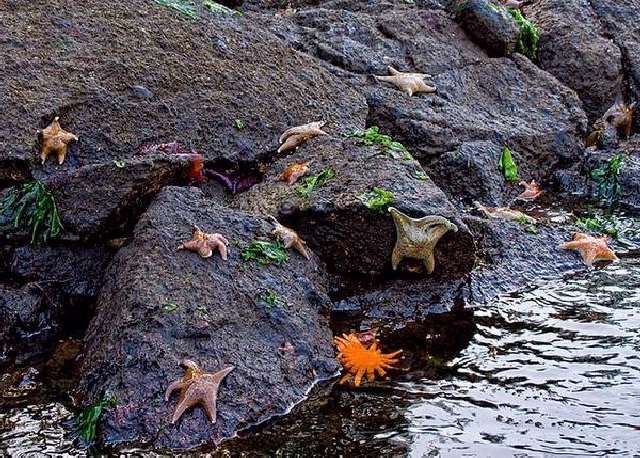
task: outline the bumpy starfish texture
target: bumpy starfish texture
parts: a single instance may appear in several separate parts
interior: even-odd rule
[[[192,239],[181,244],[178,248],[178,250],[186,250],[198,253],[202,258],[208,258],[212,256],[214,250],[219,250],[222,260],[227,260],[228,255],[227,246],[230,243],[221,234],[217,233],[209,234],[202,231],[196,226],[194,226],[192,234]]]
[[[575,233],[572,241],[564,243],[559,246],[559,248],[579,251],[582,257],[584,262],[587,266],[591,266],[594,262],[601,261],[614,261],[618,259],[614,251],[609,248],[607,244],[608,236],[598,237],[593,237],[583,233]]]
[[[536,199],[543,193],[534,179],[529,183],[522,181],[518,184],[525,187],[525,190],[521,194],[517,196],[517,199],[525,201],[532,201]]]
[[[276,227],[271,233],[282,242],[286,249],[294,248],[300,254],[307,259],[311,259],[306,246],[306,242],[300,238],[298,234],[294,230],[280,224],[274,216],[270,217]]]
[[[295,184],[299,178],[305,175],[310,169],[310,164],[314,161],[306,161],[308,162],[295,163],[290,165],[284,170],[279,179],[281,181],[283,181],[290,185]]]
[[[416,93],[424,92],[425,93],[434,93],[437,89],[433,86],[427,85],[424,81],[425,78],[431,78],[431,75],[419,73],[409,73],[401,72],[390,66],[388,68],[390,75],[388,76],[384,76],[374,75],[376,80],[393,84],[398,88],[410,96]]]
[[[392,255],[392,269],[396,270],[401,260],[405,258],[410,258],[422,260],[428,273],[431,274],[435,268],[435,263],[434,250],[437,243],[445,233],[451,230],[457,233],[458,227],[442,216],[427,216],[420,218],[412,218],[393,207],[389,207],[389,211],[393,218],[395,224],[397,235],[397,240]]]
[[[41,140],[40,158],[43,165],[50,154],[56,154],[59,165],[64,162],[68,148],[69,143],[73,141],[78,141],[78,137],[70,132],[63,130],[59,123],[59,117],[55,117],[49,126],[42,130],[37,130]]]
[[[340,382],[342,384],[354,379],[354,385],[359,386],[364,375],[372,383],[375,379],[376,373],[380,376],[384,376],[386,373],[385,369],[393,368],[398,361],[395,357],[403,352],[401,350],[387,354],[382,353],[378,348],[378,342],[374,339],[372,344],[368,347],[363,344],[356,334],[343,334],[343,337],[335,337],[335,343],[339,352],[337,356],[338,360],[347,372],[341,379]]]
[[[505,207],[485,207],[478,202],[474,202],[475,207],[488,218],[505,220],[531,224],[535,224],[537,223],[536,219],[522,212]]]
[[[212,423],[216,423],[216,403],[219,386],[224,377],[234,370],[233,366],[224,369],[214,373],[205,373],[193,360],[185,359],[180,363],[185,369],[185,373],[183,377],[171,383],[168,387],[165,393],[165,401],[169,401],[172,392],[178,389],[180,390],[180,395],[178,403],[172,415],[171,420],[172,424],[176,423],[187,409],[199,404],[203,406],[207,415]]]
[[[325,125],[325,121],[317,121],[288,129],[284,132],[279,139],[280,146],[278,150],[278,153],[294,149],[309,140],[317,136],[324,135],[329,135],[321,129]]]

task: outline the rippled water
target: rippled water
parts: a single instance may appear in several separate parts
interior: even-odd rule
[[[640,448],[640,258],[629,256],[601,270],[583,270],[565,278],[544,281],[503,297],[475,311],[477,331],[466,348],[449,360],[434,358],[425,365],[396,377],[394,381],[357,390],[326,386],[317,391],[310,400],[295,408],[292,414],[222,446],[218,455],[235,455],[245,451],[248,455],[268,454],[279,456],[339,455],[354,456],[546,456],[550,455],[601,456],[639,455]],[[57,403],[16,409],[0,415],[0,453],[51,452],[57,449],[74,453],[62,426],[69,413]]]

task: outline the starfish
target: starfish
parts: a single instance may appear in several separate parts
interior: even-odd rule
[[[310,260],[310,256],[305,246],[306,242],[300,238],[298,234],[293,230],[280,224],[275,217],[271,216],[271,218],[276,228],[271,232],[277,238],[282,241],[286,249],[293,248],[297,251],[304,257]]]
[[[171,419],[172,424],[176,423],[187,409],[200,403],[204,408],[207,415],[212,423],[216,423],[216,403],[219,386],[223,378],[231,372],[235,368],[232,366],[211,374],[204,372],[193,360],[185,359],[181,361],[180,365],[185,367],[185,373],[181,379],[172,382],[168,387],[165,393],[165,401],[168,401],[173,391],[180,389],[180,397]]]
[[[607,111],[602,118],[604,122],[609,124],[618,129],[623,131],[626,137],[630,137],[633,120],[633,116],[636,106],[635,102],[629,105],[619,101],[607,110]]]
[[[314,161],[306,161],[308,162],[295,163],[290,165],[284,170],[279,179],[279,180],[287,183],[291,185],[295,184],[298,179],[303,176],[308,172],[310,168],[309,165]]]
[[[415,93],[423,92],[428,93],[433,93],[437,90],[435,87],[427,85],[424,81],[425,78],[431,78],[431,75],[419,73],[407,73],[401,72],[390,66],[388,68],[390,76],[382,76],[374,75],[376,80],[391,83],[410,96],[411,96]]]
[[[533,180],[529,183],[522,181],[519,184],[525,187],[525,190],[521,194],[517,196],[517,199],[525,201],[533,201],[542,194],[542,192],[539,187],[535,180]]]
[[[508,8],[512,8],[519,9],[523,7],[526,2],[525,0],[502,0],[501,5]]]
[[[178,250],[183,250],[183,249],[196,252],[203,258],[208,258],[212,256],[214,249],[219,250],[222,260],[227,260],[227,246],[229,242],[220,234],[218,233],[209,234],[202,231],[195,225],[192,232],[192,239],[181,244],[178,248]]]
[[[593,237],[583,233],[575,233],[572,241],[561,244],[559,247],[563,249],[575,250],[580,252],[584,262],[587,266],[591,266],[594,262],[601,261],[614,261],[618,259],[614,251],[609,248],[607,244],[608,236],[598,237]]]
[[[42,130],[38,130],[37,132],[41,139],[41,145],[40,158],[43,165],[50,154],[56,154],[59,164],[63,163],[65,159],[69,143],[72,141],[78,141],[78,137],[70,132],[63,130],[59,123],[59,117],[55,117],[49,126]]]
[[[393,270],[397,269],[398,265],[403,258],[410,258],[422,260],[428,273],[431,274],[435,268],[434,248],[443,235],[450,230],[457,232],[457,226],[441,216],[437,216],[433,215],[420,218],[412,218],[393,207],[389,207],[389,211],[393,218],[395,224],[397,235],[397,240],[392,255],[392,266]]]
[[[479,211],[489,218],[506,220],[529,224],[535,224],[537,223],[536,219],[522,212],[505,207],[485,207],[475,200],[474,204]]]
[[[296,148],[307,141],[317,136],[324,135],[329,135],[321,129],[325,125],[325,121],[317,121],[288,129],[283,133],[279,139],[280,146],[277,152],[278,153]]]
[[[347,372],[340,380],[341,384],[345,383],[355,377],[354,384],[357,388],[361,383],[362,377],[366,375],[367,379],[372,383],[375,379],[376,372],[379,376],[384,376],[386,373],[384,369],[392,368],[398,361],[395,357],[400,354],[402,350],[387,354],[382,353],[378,348],[378,341],[374,339],[370,346],[366,346],[362,343],[357,334],[343,334],[343,337],[335,337],[335,343],[339,351],[337,358]]]

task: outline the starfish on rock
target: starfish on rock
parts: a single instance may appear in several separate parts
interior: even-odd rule
[[[393,270],[397,269],[398,265],[403,258],[410,258],[422,260],[428,273],[431,274],[435,268],[435,263],[434,250],[437,243],[445,233],[451,230],[457,233],[458,227],[442,216],[437,216],[433,215],[420,218],[412,218],[393,207],[389,207],[389,211],[393,218],[395,224],[397,235],[397,240],[392,255],[392,266]]]
[[[475,200],[474,203],[475,207],[488,218],[505,220],[528,224],[535,224],[537,223],[536,219],[520,211],[511,209],[507,207],[485,207]]]
[[[198,253],[203,258],[208,258],[212,256],[214,250],[219,250],[222,260],[227,260],[227,245],[230,243],[221,234],[217,233],[209,234],[202,231],[196,226],[193,226],[192,239],[181,244],[178,248],[178,250],[187,250]]]
[[[273,235],[281,241],[286,249],[293,248],[301,254],[301,255],[307,259],[311,259],[306,247],[306,242],[300,238],[298,234],[294,230],[280,224],[274,216],[270,217],[276,227],[272,232]]]
[[[70,132],[63,130],[59,123],[59,117],[55,117],[49,126],[42,130],[38,130],[37,132],[41,140],[40,158],[43,165],[50,154],[56,154],[59,164],[63,163],[65,159],[69,143],[72,141],[78,141],[78,137]]]
[[[607,244],[608,236],[598,237],[593,237],[583,233],[575,233],[572,241],[561,244],[559,247],[563,249],[567,249],[579,251],[582,256],[584,263],[589,266],[598,261],[614,261],[618,259],[614,251],[609,248]]]
[[[187,409],[196,405],[201,404],[204,408],[207,415],[212,423],[216,423],[216,403],[219,386],[224,377],[234,370],[233,366],[224,369],[214,373],[205,373],[194,361],[187,359],[183,359],[180,364],[185,368],[185,373],[182,378],[171,383],[168,387],[165,393],[165,401],[168,401],[173,391],[180,389],[180,397],[171,419],[172,424],[176,423]]]
[[[527,182],[522,181],[518,183],[526,189],[519,195],[517,197],[518,200],[528,201],[532,201],[538,198],[542,193],[539,186],[534,179],[529,183],[525,183]]]
[[[334,340],[339,352],[337,358],[346,371],[346,374],[341,378],[340,383],[343,384],[353,379],[356,387],[360,385],[364,375],[372,383],[375,379],[376,373],[380,376],[384,376],[386,373],[385,369],[391,369],[400,361],[395,357],[402,353],[402,350],[386,354],[382,353],[378,346],[378,342],[374,337],[370,344],[363,344],[358,335],[353,334],[345,334],[341,337],[336,337]]]
[[[401,90],[411,96],[416,93],[422,92],[427,93],[433,93],[437,91],[436,87],[427,85],[424,81],[425,78],[431,78],[431,75],[419,73],[409,73],[401,72],[390,66],[388,68],[390,75],[388,76],[382,76],[374,75],[376,80],[386,82],[393,84]]]
[[[295,163],[290,165],[284,170],[279,179],[279,180],[287,183],[291,185],[295,184],[298,179],[306,174],[310,168],[310,164],[314,161],[306,161],[308,162]]]
[[[277,152],[278,153],[296,148],[307,141],[317,136],[324,135],[329,135],[321,129],[325,125],[325,121],[317,121],[288,129],[284,132],[279,139],[280,146]]]

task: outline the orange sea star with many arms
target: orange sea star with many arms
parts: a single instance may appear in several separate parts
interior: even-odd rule
[[[365,347],[356,334],[343,334],[343,337],[335,337],[335,343],[339,352],[337,358],[347,372],[340,380],[341,384],[345,383],[354,378],[354,385],[359,386],[363,376],[367,377],[368,381],[374,382],[376,372],[379,376],[383,376],[387,373],[384,369],[394,368],[394,366],[399,360],[395,358],[402,350],[386,354],[382,353],[378,347],[378,342],[374,341],[369,348]]]

